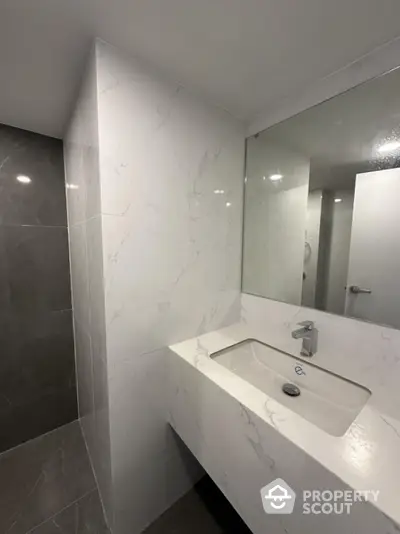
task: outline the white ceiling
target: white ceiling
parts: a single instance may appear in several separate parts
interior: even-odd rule
[[[58,137],[62,137],[77,89],[92,38],[99,37],[128,52],[137,55],[206,99],[223,107],[239,118],[248,120],[283,94],[289,94],[342,67],[400,34],[400,2],[396,0],[174,0],[0,0],[0,122]]]

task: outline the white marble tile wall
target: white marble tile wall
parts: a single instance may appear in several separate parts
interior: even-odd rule
[[[398,386],[400,382],[400,331],[395,329],[330,314],[316,310],[292,305],[250,295],[242,294],[242,321],[249,327],[252,336],[280,349],[293,354],[300,354],[301,340],[292,340],[291,331],[297,328],[297,323],[306,319],[313,320],[318,331],[318,350],[312,360],[315,364],[361,384],[373,391],[375,406],[390,417],[398,418],[400,411],[400,396]]]
[[[112,466],[115,503],[115,531],[119,534],[140,532],[188,489],[199,473],[197,464],[181,451],[166,424],[163,365],[165,345],[235,322],[240,317],[240,277],[244,134],[242,126],[224,112],[202,103],[180,86],[166,81],[134,59],[125,58],[109,45],[99,41],[96,48],[97,60],[102,229],[104,265],[108,376],[109,384]]]
[[[108,408],[108,389],[105,334],[105,316],[103,282],[103,270],[100,205],[99,159],[97,113],[97,85],[94,53],[92,54],[77,102],[64,141],[64,153],[67,189],[67,202],[72,288],[79,413],[85,438],[93,465],[104,505],[110,523],[112,519],[111,492],[111,473]]]

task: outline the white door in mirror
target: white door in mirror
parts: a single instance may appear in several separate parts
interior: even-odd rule
[[[358,318],[381,324],[388,324],[400,329],[400,286],[399,282],[400,264],[400,168],[381,171],[357,174],[356,181],[351,237],[345,315]]]

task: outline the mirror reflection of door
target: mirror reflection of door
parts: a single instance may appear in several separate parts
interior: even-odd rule
[[[351,235],[345,311],[346,315],[382,324],[390,324],[400,329],[400,169],[385,170],[358,174],[356,178],[355,194]]]

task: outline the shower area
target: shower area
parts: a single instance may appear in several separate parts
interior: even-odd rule
[[[46,534],[50,532],[88,532],[107,533],[96,485],[78,420],[77,396],[72,316],[66,200],[62,141],[0,124],[0,532],[10,534]]]
[[[77,419],[77,410],[68,246],[68,241],[62,141],[10,127],[0,125],[0,333],[1,337],[0,380],[0,453],[65,424]]]

